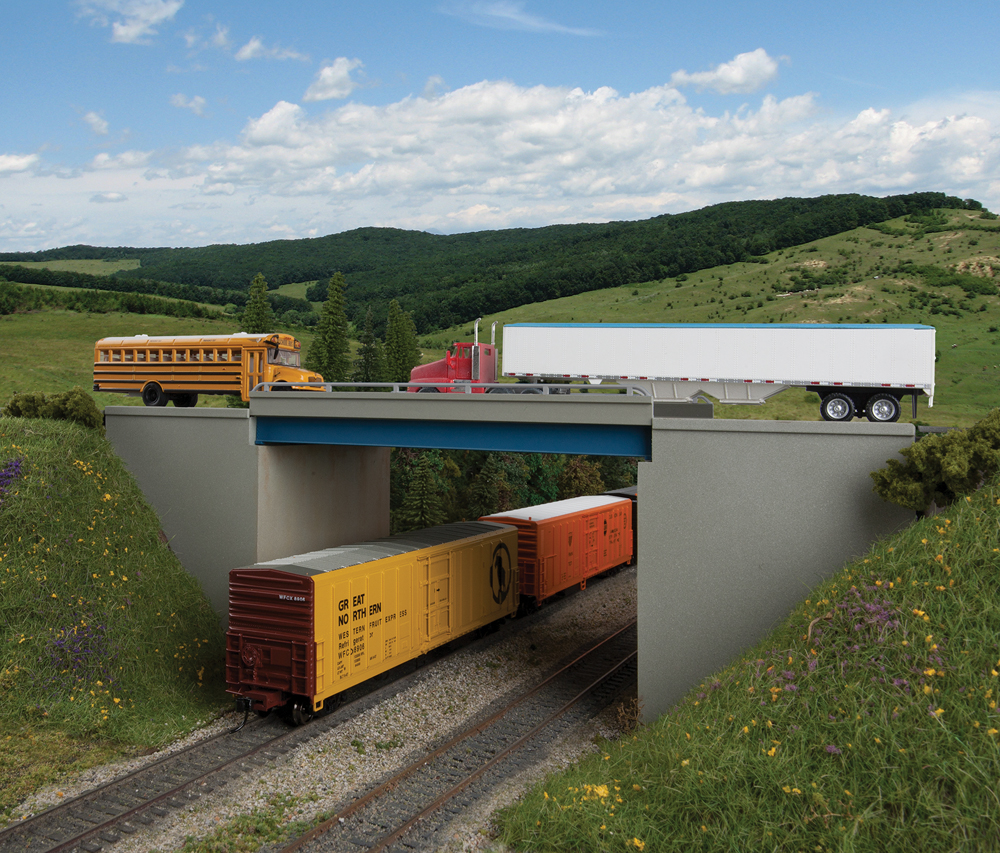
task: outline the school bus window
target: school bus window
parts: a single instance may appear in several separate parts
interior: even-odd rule
[[[113,350],[111,353],[111,362],[122,362],[122,354],[120,350]]]
[[[229,361],[229,354],[228,350],[218,350],[218,360],[224,362]]]
[[[99,362],[109,362],[109,353],[102,349],[99,353]]]
[[[162,350],[162,362],[172,362],[172,352],[169,350]]]
[[[205,350],[204,355],[204,360],[208,362],[213,362],[215,359],[215,350]]]
[[[182,362],[186,361],[186,351],[181,349],[174,352],[175,359],[174,357],[175,362]]]
[[[200,354],[201,356],[200,350],[191,349],[190,352],[190,361],[195,362],[200,361]]]
[[[130,350],[125,350],[123,356],[124,362],[134,362],[134,351]]]
[[[148,353],[148,358],[149,362],[159,362],[159,350],[150,350]]]
[[[268,362],[272,364],[279,364],[292,367],[300,367],[300,353],[287,350],[274,348],[268,348]]]
[[[145,362],[147,358],[147,354],[145,350],[136,350],[136,362]]]

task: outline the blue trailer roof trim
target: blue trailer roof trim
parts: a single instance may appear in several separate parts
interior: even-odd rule
[[[865,324],[787,323],[747,324],[713,323],[508,323],[502,328],[617,328],[621,329],[636,328],[675,328],[679,329],[692,328],[727,329],[812,329],[836,330],[867,329],[882,329],[935,330],[935,327],[921,324]]]

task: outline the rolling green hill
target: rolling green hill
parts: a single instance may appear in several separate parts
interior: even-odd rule
[[[483,315],[482,335],[488,335],[491,322],[822,322],[925,323],[938,328],[937,396],[933,410],[922,404],[917,419],[931,425],[969,425],[998,404],[1000,396],[1000,222],[974,205],[909,214],[701,271],[570,295]],[[56,311],[0,317],[4,356],[0,361],[0,401],[16,390],[63,391],[75,385],[90,389],[93,342],[109,334],[232,331],[236,322]],[[791,389],[761,406],[717,406],[718,417],[815,420],[819,415],[815,395]],[[421,340],[425,361],[439,358],[451,340],[472,338],[471,322],[425,334]],[[306,281],[281,286],[286,296],[303,298]],[[121,396],[99,395],[101,405],[127,401]],[[309,345],[311,332],[297,328],[294,333]]]
[[[364,228],[314,239],[275,241],[253,245],[223,245],[181,249],[105,248],[76,246],[36,253],[0,253],[0,263],[138,259],[139,267],[116,271],[106,289],[118,289],[121,282],[142,280],[145,292],[223,304],[239,301],[255,274],[263,273],[272,291],[292,282],[326,281],[334,271],[345,273],[348,316],[357,322],[371,305],[377,322],[384,321],[387,303],[394,297],[412,314],[420,333],[474,319],[478,315],[565,296],[683,274],[753,258],[858,227],[906,215],[922,216],[938,208],[981,210],[979,203],[932,192],[877,198],[852,194],[725,203],[682,214],[658,216],[644,221],[568,225],[444,235],[385,228]],[[322,301],[324,293],[308,296],[313,301]]]

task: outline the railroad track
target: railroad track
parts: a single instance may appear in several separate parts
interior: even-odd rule
[[[348,691],[343,706],[300,728],[290,728],[273,715],[262,719],[254,717],[237,733],[226,731],[190,746],[0,830],[0,853],[94,853],[112,847],[115,842],[152,825],[174,811],[195,805],[199,799],[237,779],[245,777],[313,739],[320,737],[350,718],[396,694],[423,677],[424,669],[408,664],[399,670]],[[511,622],[496,634],[474,641],[475,645],[490,646],[509,632],[528,628],[537,616]],[[555,602],[537,615],[544,620],[558,614],[565,602]],[[490,726],[501,713],[496,713],[488,720],[478,720],[478,728]],[[432,658],[448,654],[444,648]],[[630,645],[635,650],[634,628]],[[553,676],[545,684],[558,682]]]
[[[78,850],[93,853],[167,814],[170,809],[182,808],[227,782],[231,776],[252,762],[265,762],[290,749],[283,741],[286,729],[274,720],[256,720],[238,733],[223,733],[188,747],[49,809],[12,825],[0,832],[0,853],[53,853]]]
[[[635,621],[600,641],[488,717],[455,734],[445,742],[281,849],[281,853],[325,853],[438,849],[440,837],[452,820],[499,781],[523,767],[568,729],[606,708],[634,677],[636,653]]]

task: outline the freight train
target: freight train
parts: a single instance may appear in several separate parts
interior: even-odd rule
[[[236,697],[237,708],[262,714],[276,709],[297,726],[336,702],[342,692],[463,635],[494,626],[577,584],[584,589],[589,578],[634,560],[632,499],[608,495],[566,500],[491,516],[308,553],[231,570],[229,588],[229,626],[226,636],[226,689]]]

